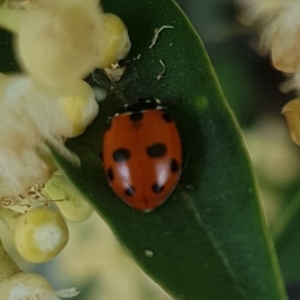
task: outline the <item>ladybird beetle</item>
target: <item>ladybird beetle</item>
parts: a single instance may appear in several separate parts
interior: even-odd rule
[[[124,112],[117,114],[110,120],[108,128],[104,135],[103,144],[103,161],[105,170],[110,184],[117,195],[134,208],[144,211],[150,211],[162,204],[168,197],[177,184],[181,173],[182,163],[182,150],[180,137],[175,123],[167,113],[163,107],[159,106],[159,100],[149,99],[139,99],[136,103],[126,108]]]

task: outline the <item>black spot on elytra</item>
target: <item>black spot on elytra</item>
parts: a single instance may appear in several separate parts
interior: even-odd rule
[[[113,168],[109,168],[107,172],[107,175],[110,181],[113,181],[115,178],[114,173],[112,169]]]
[[[147,152],[148,156],[153,157],[151,158],[156,158],[164,156],[167,152],[167,148],[165,144],[161,143],[155,143],[147,148]]]
[[[134,195],[136,191],[134,187],[132,186],[128,187],[125,191],[125,194],[128,196],[133,196]]]
[[[173,173],[178,172],[180,168],[179,169],[179,164],[177,160],[173,159],[172,158],[171,163],[170,168],[171,166],[171,172]]]
[[[164,187],[163,185],[158,185],[160,184],[156,183],[152,186],[152,191],[157,194],[163,191]]]
[[[120,162],[127,161],[130,157],[131,155],[129,150],[124,148],[122,148],[115,150],[113,153],[113,158],[115,162]]]
[[[168,123],[172,122],[173,121],[171,117],[170,118],[170,114],[169,116],[165,111],[163,114],[164,115],[162,115],[164,120]]]
[[[143,118],[143,113],[139,111],[137,112],[135,112],[131,113],[130,118],[131,121],[133,122],[137,122],[142,120]]]

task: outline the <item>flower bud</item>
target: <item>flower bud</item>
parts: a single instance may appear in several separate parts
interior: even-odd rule
[[[35,78],[36,81],[40,82],[46,86],[54,88],[72,85],[73,80],[83,78],[89,74],[95,66],[95,63],[99,54],[99,40],[103,41],[103,13],[96,0],[43,0],[30,8],[27,12],[27,16],[23,20],[22,25],[16,38],[16,49],[19,61],[28,73]]]
[[[290,131],[291,138],[293,142],[300,146],[300,99],[296,99],[289,102],[283,107],[282,112],[282,113],[285,117]]]
[[[104,27],[104,38],[100,45],[103,48],[101,52],[97,66],[100,69],[108,68],[112,65],[118,63],[118,61],[126,57],[131,47],[131,43],[128,34],[127,28],[121,19],[117,16],[113,14],[108,13],[103,15]]]
[[[68,228],[65,221],[60,214],[45,207],[38,207],[28,211],[22,215],[18,217],[15,229],[15,244],[18,251],[22,257],[29,261],[36,263],[40,263],[48,261],[57,255],[64,247],[67,243],[69,236]]]
[[[300,7],[299,3],[295,3],[292,5],[288,4],[282,7],[275,19],[275,20],[270,23],[269,29],[265,34],[271,34],[271,54],[272,62],[275,68],[283,72],[288,73],[293,73],[300,70],[300,53],[299,49],[300,35],[300,24],[299,19]]]
[[[46,279],[42,276],[38,274],[30,273],[19,273],[0,282],[0,291],[1,299],[5,300],[10,299],[10,300],[33,299],[55,300],[59,300],[62,298],[70,298],[78,295],[79,293],[75,288],[65,289],[61,291],[55,291]]]

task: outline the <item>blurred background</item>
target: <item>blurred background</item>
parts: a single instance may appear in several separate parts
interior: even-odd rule
[[[300,170],[299,165],[300,153],[299,148],[291,142],[288,129],[281,113],[282,107],[295,96],[291,93],[287,94],[280,92],[280,87],[287,79],[283,74],[272,67],[268,56],[262,56],[257,53],[258,35],[254,28],[243,26],[240,21],[242,0],[195,0],[176,0],[187,15],[200,36],[203,42],[214,67],[228,102],[243,130],[252,161],[259,181],[262,202],[269,225],[273,226],[283,208],[299,188]]]
[[[299,167],[300,153],[298,148],[292,144],[287,127],[281,112],[282,106],[294,96],[283,94],[277,88],[286,80],[282,74],[271,67],[268,57],[259,56],[254,49],[257,39],[255,31],[251,28],[244,27],[238,22],[239,8],[235,1],[225,0],[176,0],[189,18],[201,37],[209,55],[220,81],[227,99],[242,127],[253,163],[259,182],[262,202],[269,225],[272,229],[285,206],[298,189],[300,176]],[[32,265],[23,263],[23,268],[27,270],[41,273],[58,289],[75,286],[82,292],[75,300],[167,300],[171,298],[140,270],[138,266],[128,257],[104,222],[95,213],[88,221],[81,223],[69,223],[70,233],[70,242],[62,253],[49,264],[41,265]]]

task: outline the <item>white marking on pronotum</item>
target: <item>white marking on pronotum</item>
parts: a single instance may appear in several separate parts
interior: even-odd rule
[[[164,25],[158,29],[157,27],[154,31],[154,37],[153,37],[151,45],[150,44],[149,49],[153,49],[152,48],[156,43],[159,35],[162,30],[167,29],[174,29],[174,27],[169,25]]]
[[[160,64],[162,65],[163,69],[157,76],[156,79],[159,80],[160,80],[165,73],[166,72],[166,68],[165,65],[162,60],[159,60]]]

